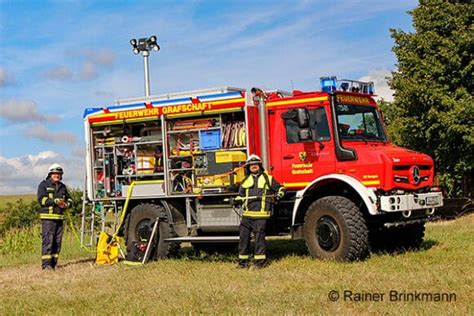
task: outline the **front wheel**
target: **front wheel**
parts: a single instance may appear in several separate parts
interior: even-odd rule
[[[337,196],[328,196],[315,201],[309,208],[306,214],[303,229],[306,242],[309,252],[313,257],[328,260],[349,261],[362,260],[369,254],[368,237],[368,231],[366,223],[362,213],[354,203],[345,197]]]

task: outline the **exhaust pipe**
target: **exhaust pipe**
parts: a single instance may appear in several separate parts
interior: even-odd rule
[[[261,89],[255,87],[250,90],[254,97],[258,99],[258,106],[260,138],[261,153],[262,165],[265,170],[269,171],[269,167],[268,140],[268,126],[267,119],[266,96],[265,92]]]
[[[435,208],[430,208],[432,209],[428,209],[426,212],[427,215],[433,215],[435,212]]]
[[[408,218],[411,216],[411,211],[403,211],[402,213],[403,217]]]

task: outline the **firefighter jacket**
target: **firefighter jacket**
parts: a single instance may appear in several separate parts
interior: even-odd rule
[[[274,203],[275,197],[279,199],[284,196],[285,190],[273,177],[264,172],[254,175],[250,175],[245,178],[242,183],[239,190],[239,196],[235,199],[243,202],[243,217],[248,217],[252,218],[265,219],[270,217],[272,208]]]
[[[38,186],[37,199],[40,204],[40,219],[64,220],[64,214],[65,208],[60,208],[59,205],[63,202],[67,208],[72,205],[72,201],[69,196],[67,190],[66,186],[61,182],[54,183],[51,178],[46,178],[48,179],[42,181]]]

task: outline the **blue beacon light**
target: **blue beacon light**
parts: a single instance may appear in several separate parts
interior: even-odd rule
[[[335,91],[336,89],[337,84],[337,80],[335,76],[331,76],[333,77],[321,77],[320,80],[321,87],[322,91],[328,92]]]

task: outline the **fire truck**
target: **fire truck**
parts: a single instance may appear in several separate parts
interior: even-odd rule
[[[146,248],[151,248],[151,258],[164,258],[178,250],[181,243],[186,242],[198,248],[237,244],[240,219],[239,209],[231,202],[245,176],[245,161],[252,153],[261,156],[265,170],[287,189],[285,197],[275,205],[267,227],[267,236],[289,236],[293,239],[304,239],[312,257],[325,259],[351,261],[364,259],[377,245],[389,243],[405,247],[417,247],[423,242],[425,224],[443,202],[441,192],[433,186],[435,171],[433,160],[428,155],[392,145],[387,135],[381,111],[374,100],[374,84],[325,76],[321,81],[321,90],[312,92],[251,89],[224,87],[176,93],[118,101],[112,106],[87,108],[84,114],[86,149],[86,193],[89,212],[82,217],[81,242],[93,244],[95,227],[115,229],[125,238],[128,258],[142,260]]]

